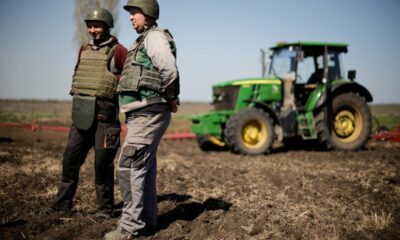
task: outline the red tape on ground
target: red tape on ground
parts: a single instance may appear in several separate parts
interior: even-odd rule
[[[65,132],[69,132],[70,128],[69,127],[61,126],[50,126],[34,124],[20,124],[16,123],[2,122],[4,123],[0,123],[0,126],[9,127],[14,127],[18,128],[31,129],[32,131],[43,130],[48,131]],[[168,140],[190,139],[192,139],[197,138],[195,134],[191,133],[187,130],[180,132],[168,132],[164,134],[163,139]],[[122,135],[126,135],[126,126],[122,124],[121,129],[121,133]]]

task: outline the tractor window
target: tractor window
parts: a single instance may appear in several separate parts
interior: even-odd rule
[[[275,51],[272,57],[271,62],[269,73],[270,75],[279,77],[287,74],[295,70],[296,64],[296,52],[293,48],[289,47],[291,48],[286,48],[280,49]]]
[[[332,80],[341,79],[343,78],[343,74],[341,66],[341,53],[331,52],[328,55],[328,80]],[[323,69],[323,56],[318,56],[317,60],[317,64],[319,69]]]
[[[305,57],[303,61],[299,62],[298,67],[297,65],[296,83],[299,84],[306,84],[310,78],[310,77],[315,71],[314,57],[310,56],[309,57]]]

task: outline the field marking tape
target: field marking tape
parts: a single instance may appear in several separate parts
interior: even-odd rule
[[[68,132],[70,131],[70,127],[60,126],[49,126],[34,124],[22,124],[6,122],[0,122],[0,126],[7,127],[14,127],[19,128],[30,129],[33,131],[43,130],[61,132]],[[190,139],[195,139],[196,135],[192,133],[190,133],[188,129],[180,132],[168,132],[164,134],[163,139],[169,140]],[[121,133],[122,135],[126,135],[126,125],[122,123],[121,129]]]

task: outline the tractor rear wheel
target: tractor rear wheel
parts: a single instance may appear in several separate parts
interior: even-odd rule
[[[232,152],[247,155],[256,155],[263,154],[270,151],[274,138],[273,124],[271,119],[268,114],[257,109],[253,108],[247,108],[241,110],[230,117],[224,130],[225,138],[225,142]]]
[[[328,118],[327,120],[324,112],[319,113],[316,119],[316,124],[319,140],[327,149],[344,150],[358,150],[366,144],[371,133],[372,121],[370,110],[364,98],[355,93],[350,92],[348,93],[340,94],[333,99],[331,110],[328,114]]]

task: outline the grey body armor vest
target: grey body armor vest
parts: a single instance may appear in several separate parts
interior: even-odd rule
[[[117,92],[126,92],[133,91],[137,92],[139,88],[150,89],[160,93],[163,93],[167,84],[161,77],[159,71],[155,67],[147,66],[143,64],[138,63],[137,54],[139,50],[144,48],[144,41],[147,35],[152,31],[160,31],[164,33],[168,38],[173,43],[171,34],[166,30],[155,28],[153,28],[144,33],[137,39],[136,43],[133,48],[129,50],[126,60],[117,89]],[[175,49],[174,45],[172,50],[175,55]]]
[[[83,48],[81,53],[80,60],[78,68],[73,77],[72,87],[71,92],[72,95],[77,95],[98,97],[102,97],[110,99],[113,99],[114,95],[117,85],[117,80],[114,74],[108,70],[108,65],[109,61],[113,55],[116,45],[112,47],[106,46],[101,48],[97,50],[94,50],[88,45]]]

